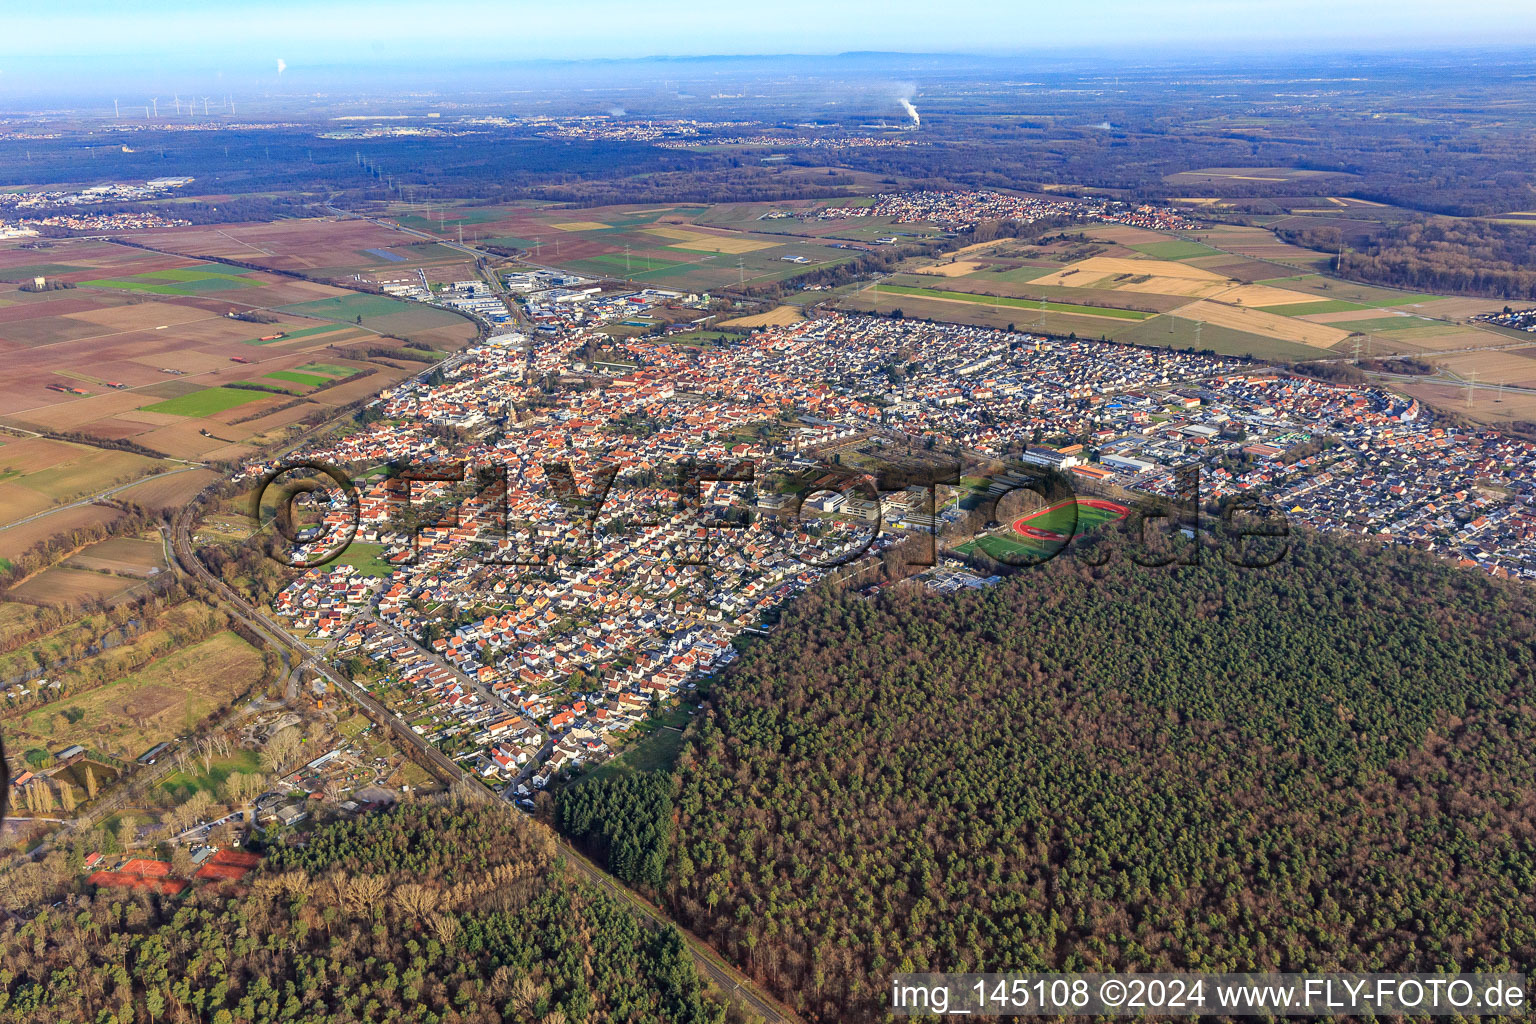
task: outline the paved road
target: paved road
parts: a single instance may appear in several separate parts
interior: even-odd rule
[[[136,479],[62,505],[58,505],[37,513],[0,525],[0,529],[6,529],[35,521],[65,510],[91,504],[97,501],[152,480],[205,468],[203,464],[193,464]]]
[[[287,657],[297,654],[297,663],[308,667],[364,709],[376,721],[387,724],[397,736],[419,755],[436,777],[476,800],[500,804],[515,813],[509,805],[495,797],[465,770],[423,739],[381,703],[333,670],[323,660],[311,657],[315,652],[291,636],[286,628],[253,606],[207,569],[192,550],[191,533],[197,503],[191,502],[180,511],[172,527],[172,544],[178,566],[217,592],[230,612]],[[697,969],[723,990],[737,994],[770,1024],[791,1024],[799,1019],[761,992],[752,981],[721,959],[705,942],[679,927],[691,950]],[[657,926],[676,925],[669,917],[608,875],[552,831],[551,836],[570,865],[582,875],[626,902],[642,919]],[[535,828],[548,827],[529,819]]]

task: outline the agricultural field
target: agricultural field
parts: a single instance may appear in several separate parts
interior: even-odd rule
[[[1536,422],[1536,391],[1502,389],[1483,386],[1472,388],[1457,382],[1425,378],[1411,381],[1393,380],[1393,389],[1415,397],[1438,408],[1472,418],[1496,426],[1513,422]]]
[[[743,327],[747,328],[781,326],[786,326],[799,322],[804,316],[798,308],[788,305],[780,305],[764,312],[720,322],[721,327]]]
[[[170,463],[134,453],[99,448],[41,437],[20,437],[0,432],[0,526],[139,479],[171,467]]]
[[[1250,258],[1267,261],[1275,265],[1273,276],[1280,276],[1288,267],[1316,271],[1326,268],[1332,261],[1331,256],[1279,240],[1269,228],[1261,226],[1218,225],[1208,228],[1203,228],[1192,235],[1195,239],[1216,248]]]
[[[1129,245],[1135,250],[1156,259],[1177,261],[1200,257],[1217,255],[1220,251],[1198,242],[1183,240],[1162,241]]]
[[[38,746],[49,750],[76,743],[130,761],[155,743],[192,730],[198,723],[261,679],[263,666],[260,654],[235,633],[223,632],[158,659],[107,684],[70,695],[12,719],[6,733],[18,750]]]
[[[1494,332],[1454,321],[1487,308],[1487,304],[1340,282],[1302,268],[1288,275],[1274,252],[1260,252],[1253,239],[1275,240],[1269,230],[1215,228],[1178,239],[1135,227],[1089,227],[1089,243],[1029,245],[1012,240],[977,244],[942,259],[910,266],[875,288],[852,293],[838,301],[845,308],[888,313],[899,307],[904,315],[1094,337],[1139,344],[1207,349],[1221,353],[1287,361],[1317,358],[1319,353],[1350,353],[1359,341],[1363,355],[1414,355],[1501,344]]]
[[[856,207],[873,205],[874,199],[865,197],[815,200],[788,200],[776,203],[730,203],[715,205],[694,215],[694,223],[706,227],[717,227],[763,235],[779,235],[867,244],[884,237],[927,238],[941,234],[943,229],[933,224],[899,222],[888,216],[817,220],[815,214],[830,207]],[[769,216],[775,213],[792,214],[786,217]]]
[[[1506,384],[1536,389],[1536,347],[1522,349],[1457,353],[1433,359],[1434,363],[1461,380]]]
[[[86,547],[62,563],[66,567],[111,573],[120,576],[146,578],[167,568],[165,546],[157,533],[140,537],[112,537]]]
[[[732,218],[712,218],[713,209],[695,205],[624,206],[571,209],[544,205],[520,204],[446,211],[441,219],[400,212],[395,220],[403,226],[455,239],[462,225],[465,240],[531,251],[534,261],[595,278],[621,278],[656,287],[695,293],[732,285],[775,281],[853,258],[856,252],[824,242],[812,234],[790,235],[756,228],[789,222],[759,221],[756,215],[727,224]]]
[[[1240,305],[1202,299],[1178,309],[1176,314],[1183,318],[1320,349],[1327,349],[1346,339],[1350,331],[1271,313],[1255,308],[1246,308]]]
[[[840,309],[889,315],[898,308],[908,318],[969,324],[1007,329],[1011,324],[1021,330],[1038,330],[1062,336],[1073,334],[1085,338],[1117,338],[1120,331],[1133,322],[1098,316],[1089,317],[1051,311],[1041,312],[1037,302],[1022,309],[983,302],[956,302],[910,295],[892,296],[874,288],[865,288],[848,294],[837,302]]]
[[[989,305],[1029,311],[1041,310],[1087,316],[1127,320],[1144,320],[1155,314],[1132,309],[1065,303],[1046,300],[1033,300],[1001,296],[987,296],[973,293],[878,283],[873,290],[893,297],[893,301],[899,301],[901,297],[910,296],[952,302]]]
[[[73,607],[96,601],[116,602],[142,586],[140,582],[113,574],[75,568],[60,564],[45,569],[6,591],[5,599],[46,606]]]
[[[21,552],[54,535],[72,530],[112,524],[124,518],[124,513],[117,508],[95,504],[84,504],[62,509],[0,530],[0,552]]]
[[[271,269],[300,273],[313,278],[347,279],[356,274],[369,275],[419,267],[430,270],[438,265],[464,263],[464,253],[366,220],[351,218],[312,218],[272,222],[178,227],[138,232],[134,238],[158,249],[194,254],[205,259],[233,259]]]
[[[1173,185],[1205,185],[1248,182],[1275,183],[1326,178],[1337,178],[1343,184],[1356,175],[1345,172],[1299,169],[1284,167],[1211,167],[1179,172],[1164,176],[1164,181]]]
[[[196,418],[205,418],[251,402],[268,400],[269,396],[262,392],[222,387],[208,387],[143,407],[145,412]]]
[[[54,278],[75,288],[29,294],[0,283],[0,352],[12,371],[0,380],[0,422],[39,432],[80,432],[106,440],[124,440],[179,459],[231,459],[251,455],[273,424],[245,425],[300,395],[327,407],[362,397],[352,385],[315,392],[325,382],[363,370],[377,371],[363,384],[371,393],[410,372],[369,361],[366,349],[400,346],[377,332],[412,338],[447,351],[473,336],[474,327],[456,315],[432,308],[213,262],[203,257],[178,257],[95,240],[69,239],[49,243],[45,254],[0,244],[0,279],[25,280],[31,271],[54,271]],[[228,315],[257,311],[275,323],[247,322]],[[299,369],[312,363],[346,371],[334,374]],[[254,382],[269,391],[229,388],[240,382]],[[304,374],[297,381],[272,374]],[[223,236],[207,232],[190,238]]]

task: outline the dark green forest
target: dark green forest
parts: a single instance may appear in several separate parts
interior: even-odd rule
[[[604,806],[634,825],[637,844],[662,843],[670,865],[663,895],[677,916],[815,1021],[875,1020],[891,973],[912,970],[1284,970],[1531,969],[1536,963],[1536,760],[1536,709],[1531,698],[1536,608],[1526,593],[1410,551],[1296,534],[1288,557],[1268,570],[1246,570],[1209,557],[1200,567],[1139,568],[1122,559],[1097,569],[1063,557],[981,594],[949,598],[899,590],[877,601],[813,596],[724,680],[676,768],[675,840],[656,828],[644,802],[583,794],[567,821]]]
[[[1425,221],[1368,230],[1363,237],[1349,238],[1336,270],[1344,278],[1415,290],[1481,295],[1504,299],[1530,299],[1536,297],[1536,227],[1485,221],[1432,218]],[[1330,252],[1339,251],[1340,231],[1328,227],[1278,231],[1285,240]]]
[[[561,831],[582,843],[590,853],[602,860],[613,874],[625,882],[657,891],[666,879],[666,856],[672,841],[672,782],[668,776],[655,773],[624,774],[598,785],[576,786],[562,794],[557,806],[557,822]]]
[[[713,1024],[727,1020],[725,1010],[705,998],[684,941],[675,929],[647,929],[612,897],[567,881],[555,862],[550,838],[508,812],[411,804],[371,818],[321,827],[301,845],[275,847],[259,869],[237,886],[197,885],[179,898],[106,889],[64,896],[0,923],[0,1022],[40,1022],[291,1022],[410,1021],[431,1024],[569,1024],[605,1022]]]

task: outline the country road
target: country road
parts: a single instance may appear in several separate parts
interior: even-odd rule
[[[286,628],[255,607],[207,569],[192,549],[191,533],[198,503],[195,498],[180,510],[172,526],[172,547],[178,567],[218,593],[228,611],[284,655],[287,664],[305,665],[361,707],[375,721],[386,724],[404,742],[418,752],[439,780],[478,801],[501,803],[508,813],[518,813],[512,806],[491,793],[479,781],[412,730],[388,708],[314,656],[315,652],[289,634]],[[525,819],[532,828],[547,830],[566,862],[588,881],[600,886],[630,907],[644,922],[656,927],[676,926],[690,949],[697,970],[723,991],[740,998],[768,1024],[799,1024],[800,1018],[761,991],[754,982],[721,958],[706,942],[679,926],[667,915],[613,878],[544,824],[530,817]]]
[[[147,482],[169,476],[206,468],[203,464],[194,464],[145,476],[78,499],[66,504],[58,505],[28,516],[5,523],[0,523],[0,531],[35,521],[68,509],[84,506]]]

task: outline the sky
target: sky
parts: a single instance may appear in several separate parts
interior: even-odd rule
[[[573,0],[539,3],[522,0],[338,0],[158,0],[153,4],[116,0],[52,0],[46,3],[7,3],[0,47],[0,74],[44,61],[89,77],[97,59],[157,59],[165,65],[247,67],[284,63],[377,64],[391,61],[576,59],[717,54],[813,54],[858,51],[997,53],[1148,45],[1176,51],[1234,46],[1261,50],[1281,46],[1350,50],[1461,44],[1536,44],[1536,4],[1529,0],[1481,0],[1476,4],[1423,0],[1096,0],[1091,5],[1037,0],[830,0],[782,0],[748,5],[721,0]]]

